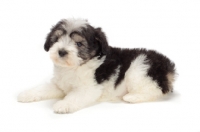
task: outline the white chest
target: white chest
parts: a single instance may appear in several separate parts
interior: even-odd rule
[[[72,69],[59,67],[54,66],[54,76],[53,80],[56,85],[66,93],[70,90],[73,89],[87,87],[96,86],[97,84],[96,80],[95,79],[95,71],[98,66],[102,63],[102,61],[95,59],[94,59],[81,66],[77,68]]]

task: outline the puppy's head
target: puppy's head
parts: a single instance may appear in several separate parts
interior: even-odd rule
[[[102,32],[100,28],[95,28],[89,25],[89,24],[86,20],[78,19],[69,19],[65,20],[65,19],[59,22],[54,26],[52,28],[50,32],[47,36],[46,41],[44,45],[45,50],[50,52],[50,56],[54,63],[56,65],[64,67],[77,67],[85,63],[94,57],[101,55],[106,55],[109,51],[109,47],[106,38],[105,34]]]

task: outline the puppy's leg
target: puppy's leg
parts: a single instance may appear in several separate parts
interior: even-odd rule
[[[129,93],[124,96],[123,95],[123,100],[130,103],[134,103],[147,102],[156,100],[163,96],[161,89],[156,85],[158,84],[149,78],[145,79],[142,80],[144,81],[139,82],[135,85],[134,86],[130,86],[128,89]]]
[[[89,106],[93,104],[98,100],[102,93],[102,90],[100,88],[96,87],[92,87],[90,88],[82,88],[73,90],[67,94],[63,100],[57,102],[53,107],[54,111],[57,113],[67,113],[74,112],[83,108]]]
[[[147,76],[147,72],[150,66],[146,63],[146,56],[144,55],[140,55],[133,61],[130,67],[125,76],[125,80],[126,86],[128,93],[123,98],[124,101],[132,103],[144,102],[156,100],[157,99],[163,95],[161,90],[158,85],[151,77]]]
[[[43,100],[57,98],[63,98],[65,95],[61,90],[57,88],[55,84],[51,83],[47,83],[47,84],[42,85],[29,90],[23,92],[19,94],[18,99],[19,102],[30,102]]]

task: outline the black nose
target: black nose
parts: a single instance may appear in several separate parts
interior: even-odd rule
[[[60,57],[64,57],[67,53],[67,51],[66,51],[62,49],[63,50],[59,50],[58,53]]]

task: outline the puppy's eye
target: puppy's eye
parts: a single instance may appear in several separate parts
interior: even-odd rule
[[[83,45],[81,42],[77,42],[76,44],[79,48],[80,47]]]

